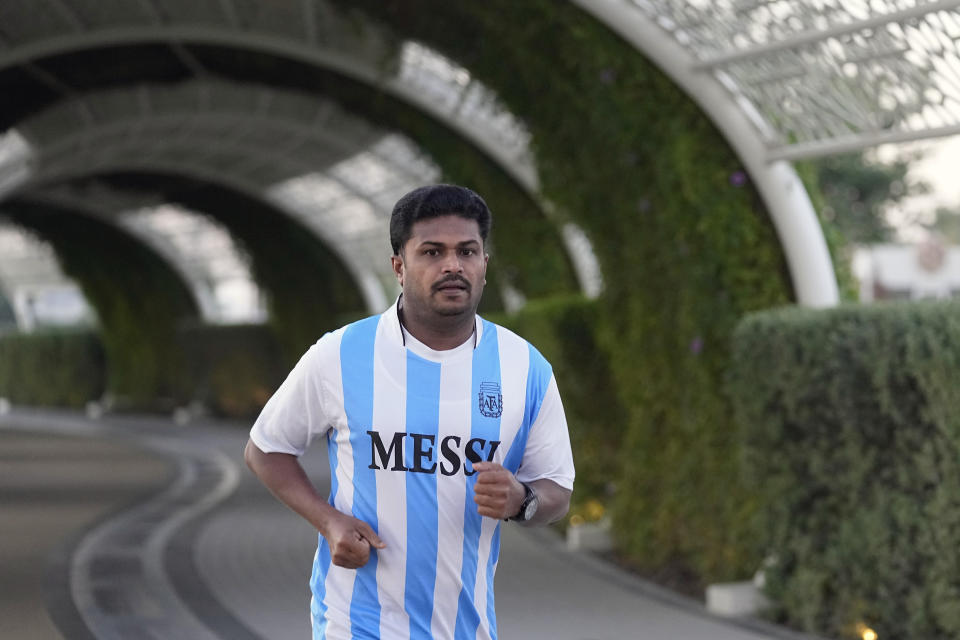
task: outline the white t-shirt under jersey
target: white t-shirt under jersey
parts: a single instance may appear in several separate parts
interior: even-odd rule
[[[414,340],[401,326],[395,305],[381,315],[362,320],[324,336],[309,349],[265,407],[251,431],[252,441],[263,451],[302,455],[316,435],[327,437],[332,481],[329,501],[336,509],[368,522],[388,546],[371,552],[369,563],[356,571],[332,565],[326,541],[320,536],[311,579],[314,639],[496,639],[493,582],[499,551],[501,521],[480,516],[473,500],[474,462],[487,459],[502,464],[524,482],[545,478],[572,490],[574,468],[564,412],[550,365],[529,343],[508,330],[477,317],[475,335],[461,347],[437,352]]]

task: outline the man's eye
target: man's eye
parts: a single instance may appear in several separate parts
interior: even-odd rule
[[[425,255],[431,256],[434,257],[438,255],[439,255],[439,251],[436,249],[428,249],[424,251]]]
[[[473,249],[463,249],[462,251],[461,249],[461,254],[467,256],[471,256],[475,255],[476,251]]]

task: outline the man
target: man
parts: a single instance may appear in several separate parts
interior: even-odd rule
[[[493,581],[499,552],[500,526],[505,519],[528,525],[546,524],[562,517],[568,508],[575,473],[563,410],[550,366],[536,350],[516,335],[477,316],[489,256],[484,251],[492,217],[484,201],[468,188],[437,184],[412,191],[397,202],[391,217],[392,266],[403,291],[396,304],[383,313],[325,335],[305,354],[256,420],[245,453],[247,464],[276,497],[311,523],[320,533],[311,580],[314,639],[496,638]],[[328,502],[312,486],[297,459],[317,435],[327,437],[332,487]]]

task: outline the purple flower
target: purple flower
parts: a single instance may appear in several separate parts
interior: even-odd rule
[[[747,181],[747,176],[745,172],[738,170],[731,174],[729,178],[730,184],[735,187],[741,187],[745,185]]]
[[[689,348],[691,353],[695,355],[699,355],[703,348],[704,344],[702,339],[699,335],[691,341]]]
[[[613,84],[616,79],[616,74],[614,70],[609,68],[607,68],[600,71],[599,78],[602,84],[609,85]]]

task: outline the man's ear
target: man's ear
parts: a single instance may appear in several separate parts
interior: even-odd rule
[[[404,268],[402,256],[394,254],[396,255],[391,256],[391,263],[393,271],[399,283],[402,287],[404,283]]]

